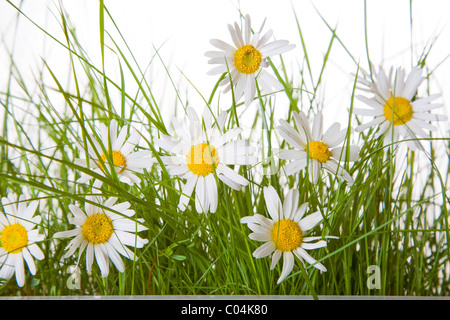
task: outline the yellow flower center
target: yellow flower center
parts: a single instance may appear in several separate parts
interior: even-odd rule
[[[116,168],[120,168],[119,174],[120,173],[121,173],[125,170],[127,165],[125,156],[119,151],[112,151],[112,154],[110,155],[112,158],[113,163]],[[104,165],[103,164],[107,162],[107,157],[104,153],[101,157],[102,161],[99,161],[99,167],[103,169],[105,169]]]
[[[239,72],[247,74],[251,74],[258,70],[260,66],[262,56],[260,52],[251,45],[244,45],[235,52],[233,61],[236,68]]]
[[[219,164],[219,158],[216,151],[214,147],[206,143],[200,143],[196,145],[193,145],[191,149],[188,153],[186,158],[188,169],[193,173],[199,176],[206,176],[214,172],[214,168]]]
[[[82,235],[89,243],[96,244],[106,243],[110,238],[113,232],[113,227],[111,219],[105,214],[101,213],[99,213],[88,216],[86,220],[82,226]]]
[[[2,247],[9,253],[19,253],[24,248],[28,245],[28,234],[24,226],[20,224],[16,223],[17,224],[13,224],[5,226],[1,233],[0,239]]]
[[[275,222],[271,233],[271,237],[277,248],[283,252],[293,251],[294,250],[301,246],[303,238],[303,234],[301,229],[298,224],[293,221],[289,219],[284,219],[277,222]]]
[[[320,141],[312,141],[305,147],[305,151],[309,150],[309,156],[314,159],[322,163],[326,162],[327,161],[331,158],[332,154],[330,150],[329,149],[328,145]]]
[[[409,100],[405,98],[401,97],[391,97],[384,106],[384,114],[387,120],[391,122],[395,125],[402,125],[410,121],[413,115],[413,109]]]

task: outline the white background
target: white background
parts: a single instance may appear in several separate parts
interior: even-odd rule
[[[208,41],[214,37],[231,43],[227,25],[239,20],[239,11],[251,14],[254,29],[258,29],[266,17],[265,30],[272,29],[277,39],[286,39],[295,44],[295,50],[282,55],[297,85],[300,78],[299,67],[305,68],[304,57],[294,12],[297,16],[302,30],[313,72],[313,78],[317,80],[332,34],[320,16],[334,29],[342,43],[360,64],[362,68],[368,69],[364,32],[364,0],[275,1],[263,0],[167,0],[161,1],[147,0],[104,0],[106,5],[142,69],[150,68],[146,74],[146,80],[150,83],[159,107],[169,116],[178,102],[171,83],[162,65],[161,59],[167,67],[184,103],[203,108],[202,94],[207,99],[218,78],[206,75],[211,66],[204,55],[205,51],[214,49]],[[450,95],[450,59],[446,59],[450,53],[450,2],[446,0],[412,0],[412,30],[410,20],[410,0],[367,0],[367,28],[369,53],[374,65],[383,64],[386,68],[402,66],[409,71],[429,42],[434,43],[426,65],[432,70],[439,66],[433,73],[431,93],[442,92],[447,114]],[[14,62],[32,89],[34,80],[43,68],[43,58],[62,80],[71,85],[67,52],[24,17],[17,18],[17,11],[5,1],[0,1],[0,34],[1,38],[0,61],[0,91],[4,92],[8,78],[10,62],[9,53],[13,53]],[[44,0],[11,1],[21,8],[27,16],[58,39],[65,43],[60,24],[59,7],[63,7],[75,28],[79,39],[88,55],[97,67],[101,67],[99,32],[99,0],[65,0],[60,2]],[[318,99],[334,116],[329,119],[334,120],[342,114],[345,120],[350,101],[351,88],[354,78],[350,75],[356,71],[356,66],[339,42],[335,39]],[[118,65],[113,52],[107,52],[107,72],[113,78],[118,79]],[[120,39],[106,17],[107,23],[106,28],[119,43]],[[155,57],[155,48],[159,48],[160,58]],[[278,93],[280,104],[284,103],[282,94]],[[47,74],[43,79],[53,85]],[[132,80],[126,82],[132,91]],[[283,117],[281,106],[279,117]],[[113,45],[107,38],[107,45]]]

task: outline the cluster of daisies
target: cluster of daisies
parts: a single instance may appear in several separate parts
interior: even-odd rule
[[[199,213],[215,213],[218,207],[218,184],[223,182],[227,187],[238,191],[250,184],[249,180],[236,171],[236,166],[256,166],[259,160],[253,154],[255,150],[247,140],[239,138],[243,130],[238,127],[229,129],[225,127],[227,112],[213,113],[208,106],[201,115],[189,106],[186,110],[188,124],[184,125],[176,117],[172,118],[173,136],[160,133],[154,141],[161,151],[158,157],[170,175],[182,179],[178,209],[183,213],[190,205]],[[431,114],[431,110],[442,106],[434,102],[440,95],[417,97],[417,90],[424,80],[421,69],[413,68],[407,77],[403,69],[391,69],[388,75],[380,66],[379,72],[365,73],[359,81],[360,88],[373,96],[357,96],[369,109],[354,109],[356,115],[372,116],[373,120],[356,127],[357,133],[374,127],[374,137],[383,139],[385,145],[399,143],[402,136],[410,148],[421,149],[420,139],[430,137],[426,131],[437,129],[429,122],[446,120],[446,116]],[[85,251],[87,270],[90,274],[95,259],[104,278],[109,274],[110,261],[122,273],[125,267],[122,258],[136,259],[135,248],[141,248],[149,242],[136,234],[146,230],[143,219],[136,218],[131,204],[93,194],[85,199],[84,207],[70,205],[72,229],[58,232],[52,236],[58,239],[72,238],[67,245],[65,258],[71,257],[78,248],[78,260]],[[264,243],[252,253],[255,258],[271,257],[271,270],[283,256],[283,265],[278,284],[292,272],[296,256],[302,263],[307,262],[322,272],[326,267],[307,252],[327,246],[326,239],[335,237],[307,236],[308,232],[327,217],[322,211],[310,212],[308,203],[299,204],[299,190],[291,189],[282,198],[271,185],[262,189],[268,215],[259,213],[240,219],[252,231],[248,238]],[[250,17],[246,14],[242,31],[237,23],[228,26],[233,44],[211,39],[211,44],[219,50],[206,52],[210,64],[217,64],[209,73],[213,75],[225,75],[220,83],[226,92],[231,90],[236,101],[243,99],[246,106],[250,105],[260,91],[268,95],[284,89],[283,85],[268,72],[269,58],[292,50],[294,45],[285,40],[272,40],[272,30],[262,33],[263,25],[256,31],[252,30]],[[312,184],[316,185],[320,180],[323,169],[350,185],[354,184],[352,176],[344,167],[343,163],[358,161],[360,152],[359,146],[348,145],[351,130],[336,123],[324,130],[322,113],[317,113],[311,123],[304,112],[293,112],[293,124],[281,118],[277,130],[289,148],[280,150],[279,158],[288,161],[283,170],[287,175],[295,175],[304,170]],[[95,132],[86,135],[84,141],[75,142],[80,152],[80,158],[74,161],[82,173],[77,183],[86,183],[93,179],[93,189],[99,189],[105,179],[114,178],[131,185],[140,184],[143,172],[159,162],[149,151],[138,146],[142,134],[125,126],[119,128],[117,121],[111,120],[108,126],[100,124]],[[18,199],[11,194],[2,199],[3,212],[0,212],[0,278],[9,279],[15,274],[18,285],[23,286],[25,279],[24,260],[31,274],[37,273],[34,259],[41,260],[45,256],[37,244],[45,238],[37,229],[41,218],[35,215],[39,201],[26,199],[22,196]]]

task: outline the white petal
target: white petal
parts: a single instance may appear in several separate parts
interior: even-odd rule
[[[298,207],[293,217],[292,218],[293,221],[297,223],[302,219],[305,213],[309,206],[309,203],[304,203]]]
[[[77,220],[81,222],[81,225],[85,221],[87,217],[85,213],[78,207],[74,205],[69,205],[69,209]]]
[[[301,160],[295,160],[284,167],[285,173],[287,176],[296,174],[305,168],[307,165],[308,160],[307,159],[303,159]]]
[[[262,71],[261,69],[258,76],[258,80],[261,78],[263,78],[264,83],[265,81],[265,86],[269,86],[272,87],[274,91],[279,91],[284,90],[284,88],[282,84],[280,83],[278,79],[277,79],[273,76],[262,69]]]
[[[115,230],[115,235],[117,238],[121,246],[129,246],[137,248],[141,248],[144,244],[148,242],[148,241],[149,240],[140,238],[139,236],[134,233],[119,230]]]
[[[248,79],[245,75],[240,73],[240,72],[235,69],[236,71],[236,73],[234,77],[232,77],[233,85],[234,87],[235,85],[234,95],[236,102],[239,101],[244,93],[246,87],[246,83]]]
[[[245,94],[245,105],[248,106],[249,106],[255,97],[256,93],[256,84],[253,75],[246,75],[247,79],[246,81]]]
[[[126,138],[127,133],[127,129],[124,125],[124,127],[122,127],[120,131],[116,141],[115,141],[114,145],[112,145],[113,150],[121,150]],[[108,146],[106,144],[105,146],[108,150]]]
[[[254,232],[254,233],[249,234],[249,238],[252,240],[264,242],[270,241],[271,239],[271,235],[268,233],[258,233]]]
[[[304,148],[307,143],[307,139],[305,139],[305,136],[302,128],[297,131],[292,127],[289,123],[282,119],[280,119],[280,126],[278,126],[278,129],[281,136],[292,146],[298,149],[303,150]]]
[[[291,44],[289,44],[289,41],[285,40],[278,40],[271,42],[259,48],[260,53],[265,57],[269,57],[274,55],[278,55],[286,52],[291,50],[295,48],[295,45]]]
[[[116,267],[120,273],[125,271],[125,267],[123,261],[120,256],[111,244],[107,243],[105,243],[104,246],[104,250],[106,250],[108,255],[110,259]]]
[[[380,66],[380,70],[378,74],[377,75],[376,83],[379,90],[379,93],[386,101],[390,95],[390,82],[384,70]]]
[[[251,33],[252,32],[251,27],[251,19],[249,15],[247,14],[246,13],[245,20],[245,24],[244,37],[244,41],[247,45],[250,41]]]
[[[303,144],[304,145],[306,145],[308,141],[312,141],[312,135],[310,126],[308,121],[304,112],[294,112],[293,114],[294,120],[297,126],[297,129],[302,138]]]
[[[36,211],[37,208],[39,204],[39,201],[33,201],[27,206],[22,213],[22,216],[24,220],[30,220],[33,216]]]
[[[345,129],[338,131],[334,132],[334,135],[329,135],[325,138],[324,136],[323,142],[328,145],[329,148],[333,148],[338,145],[342,143],[345,139],[347,135],[347,129]]]
[[[447,116],[439,114],[423,113],[414,113],[413,118],[416,119],[426,121],[445,121],[447,120]]]
[[[44,254],[37,244],[34,243],[30,245],[27,248],[31,255],[38,260],[41,260],[45,258]]]
[[[322,165],[323,167],[332,173],[345,180],[351,185],[354,181],[350,174],[340,165],[335,161],[333,160],[329,160]]]
[[[230,33],[234,44],[236,48],[239,48],[243,46],[244,44],[242,38],[239,33],[236,32],[232,25],[229,24],[228,27]]]
[[[360,132],[366,130],[366,129],[377,125],[383,122],[384,121],[386,121],[386,118],[384,117],[377,117],[375,118],[369,122],[364,124],[362,124],[355,128],[355,131]]]
[[[374,109],[379,111],[383,110],[383,105],[380,104],[377,100],[368,98],[364,96],[360,95],[358,95],[355,97],[364,103],[368,106]],[[363,110],[361,109],[355,109],[358,110]]]
[[[123,244],[114,233],[109,240],[108,243],[112,245],[115,250],[123,256],[131,260],[135,260],[135,255],[133,252],[123,245]]]
[[[258,84],[260,87],[262,92],[266,94],[270,94],[274,92],[271,79],[269,77],[271,76],[264,71],[262,68],[257,78]],[[275,91],[277,90],[276,88]]]
[[[226,51],[224,52],[228,55],[230,53],[234,52],[236,49],[236,48],[221,40],[215,39],[211,39],[210,42],[212,45],[221,50]]]
[[[6,261],[4,261],[0,270],[0,278],[3,279],[8,280],[12,278],[15,272],[14,263],[13,258],[14,260],[14,255],[10,254],[8,254],[6,258]]]
[[[242,36],[241,30],[239,26],[235,21],[234,24],[234,29],[230,29],[230,32],[234,32],[236,37],[237,38],[239,43],[241,43],[241,46],[246,44],[245,43],[244,40]]]
[[[71,229],[73,230],[62,231],[60,232],[56,232],[53,236],[53,238],[68,238],[76,236],[79,232],[79,230],[77,229]]]
[[[94,247],[92,244],[88,243],[86,249],[86,269],[89,275],[92,271],[92,264],[94,261]]]
[[[374,117],[378,116],[382,116],[384,113],[385,112],[381,109],[366,109],[354,108],[353,111],[353,113],[357,115],[368,116],[374,116]]]
[[[413,68],[406,80],[404,88],[403,87],[403,92],[401,92],[401,96],[407,99],[407,100],[411,100],[414,96],[418,88],[425,78],[420,74],[422,74],[422,70],[418,68]]]
[[[263,191],[266,204],[266,207],[269,213],[269,214],[274,221],[279,221],[282,216],[282,205],[279,197],[275,189],[271,186],[267,187],[264,187]]]
[[[238,191],[241,190],[241,185],[238,183],[234,181],[225,175],[223,174],[219,174],[218,176],[220,180],[224,183],[229,187],[233,189]]]
[[[291,150],[281,150],[279,154],[278,154],[280,159],[298,160],[302,160],[306,159],[307,155],[307,154],[305,151],[293,149]]]
[[[273,35],[273,31],[272,30],[268,30],[262,37],[261,36],[256,47],[260,48],[266,44],[272,36]]]
[[[221,147],[225,144],[227,143],[240,134],[243,130],[242,128],[236,127],[229,130],[225,133],[219,137],[211,141],[211,145],[212,145],[217,149]]]

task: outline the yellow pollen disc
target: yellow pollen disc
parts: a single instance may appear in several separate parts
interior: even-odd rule
[[[101,213],[99,213],[88,216],[86,220],[82,226],[82,235],[89,243],[96,244],[106,243],[110,238],[113,232],[113,227],[111,219],[105,214]]]
[[[5,226],[1,233],[0,239],[2,248],[9,253],[19,253],[24,248],[28,245],[28,234],[24,226],[20,224],[16,223],[17,224],[13,224]]]
[[[236,68],[239,72],[247,74],[252,74],[258,70],[260,66],[262,56],[260,52],[251,45],[244,45],[235,52],[233,61]]]
[[[121,173],[125,170],[127,165],[125,157],[120,151],[112,151],[112,159],[115,167],[117,168],[121,168],[119,173]],[[102,161],[99,161],[99,167],[103,169],[104,169],[104,163],[107,163],[107,158],[105,154],[104,153],[101,157]]]
[[[199,176],[206,176],[214,172],[214,168],[219,164],[219,158],[216,151],[214,147],[205,143],[200,143],[191,147],[191,149],[188,153],[186,158],[188,169],[193,173]]]
[[[387,120],[391,122],[395,125],[402,125],[410,121],[413,115],[413,109],[409,100],[405,98],[401,97],[391,97],[384,106],[384,114]]]
[[[283,252],[293,251],[294,250],[301,246],[303,238],[303,234],[301,229],[298,224],[293,221],[289,219],[285,219],[275,222],[271,233],[271,237],[277,248],[278,249]]]
[[[305,147],[305,151],[307,151],[309,147],[309,156],[314,159],[322,163],[326,162],[327,161],[331,158],[332,154],[330,150],[329,149],[328,145],[320,141],[312,141]]]

